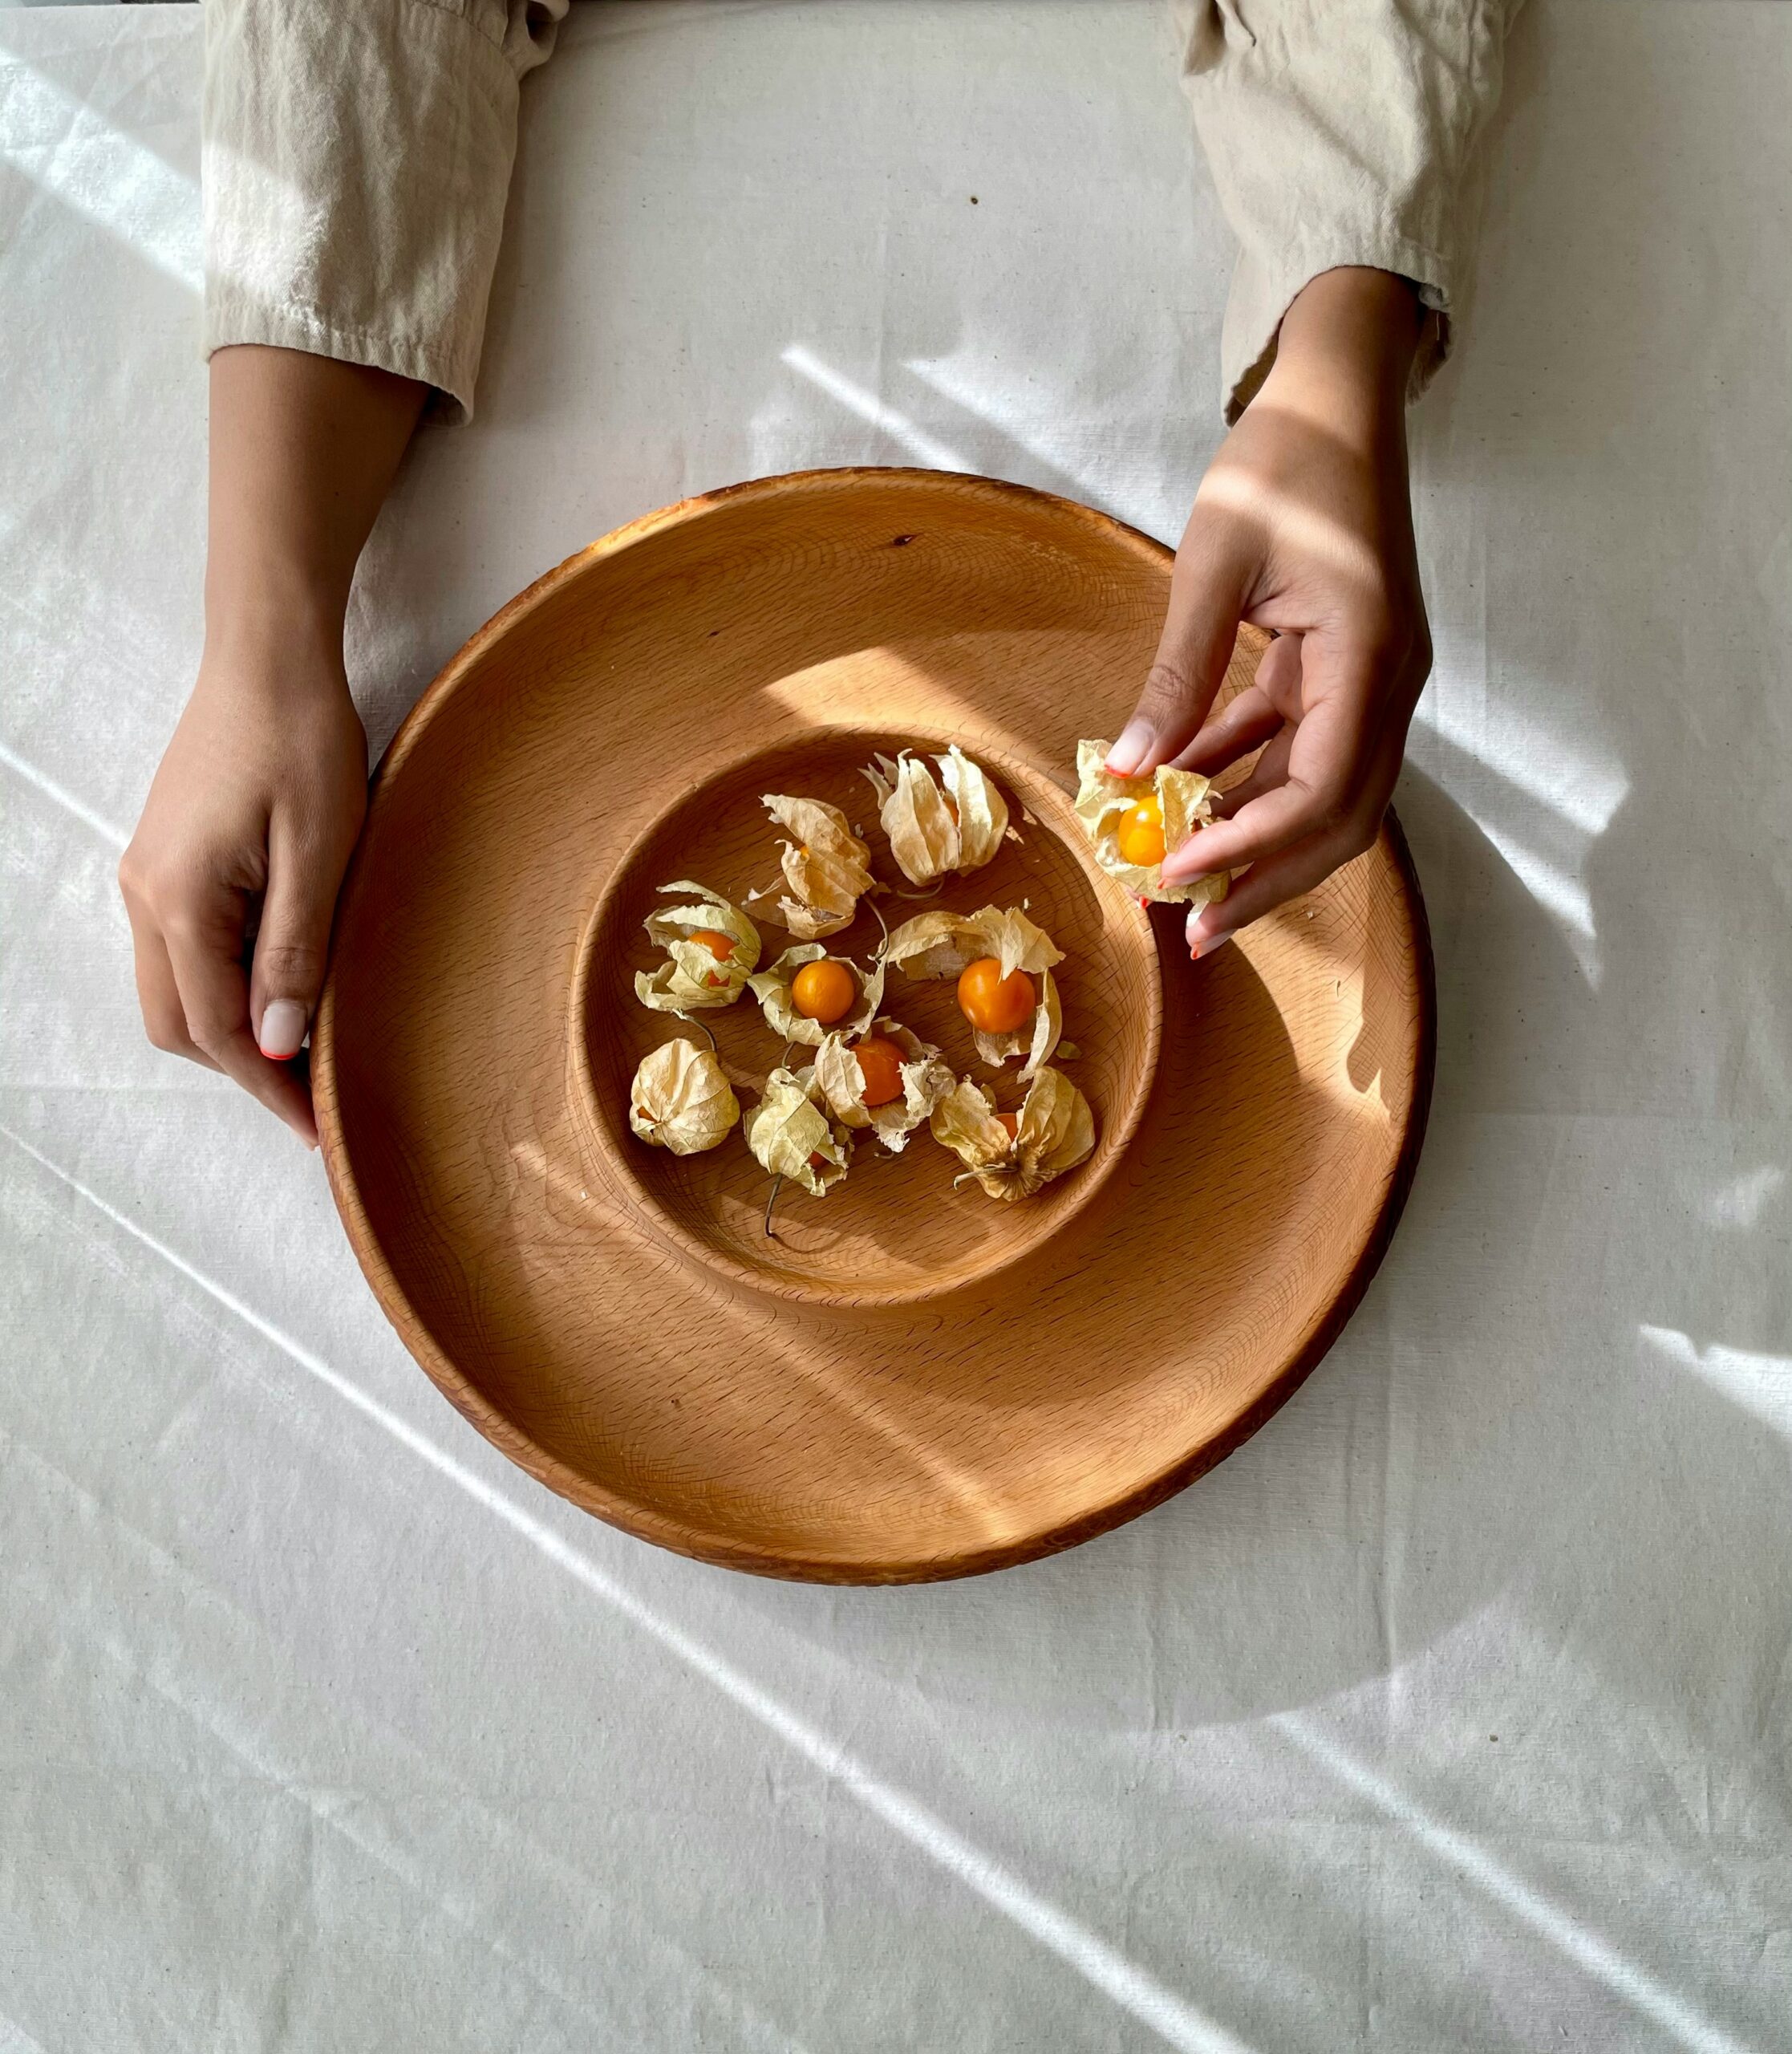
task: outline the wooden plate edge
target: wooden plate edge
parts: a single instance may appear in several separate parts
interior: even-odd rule
[[[498,1451],[540,1483],[606,1524],[691,1560],[776,1579],[866,1587],[947,1581],[1026,1565],[1118,1528],[1163,1503],[1239,1448],[1282,1407],[1324,1358],[1360,1303],[1390,1244],[1414,1178],[1428,1118],[1436,1067],[1437,1009],[1434,962],[1424,899],[1404,832],[1390,807],[1377,838],[1393,862],[1412,923],[1421,1006],[1412,1094],[1400,1151],[1378,1217],[1344,1285],[1316,1321],[1286,1368],[1223,1429],[1125,1496],[1060,1526],[971,1553],[872,1568],[853,1558],[756,1550],[691,1528],[603,1491],[530,1441],[456,1368],[423,1325],[375,1236],[347,1161],[335,1075],[334,965],[326,980],[311,1037],[313,1091],[326,1179],[357,1260],[390,1324],[441,1394]],[[585,567],[726,502],[801,488],[833,487],[860,477],[960,486],[974,496],[1043,501],[1160,563],[1174,557],[1169,546],[1112,515],[1062,496],[974,474],[908,467],[853,466],[807,470],[749,481],[689,498],[626,524],[566,558],[503,607],[451,657],[407,716],[370,781],[369,817],[383,784],[414,749],[449,691],[498,635]],[[338,917],[361,887],[365,830],[346,876]]]

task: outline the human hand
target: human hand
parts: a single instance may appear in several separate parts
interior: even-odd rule
[[[306,1073],[298,1057],[323,979],[335,900],[367,799],[365,737],[349,694],[343,660],[343,625],[355,566],[427,396],[423,384],[379,369],[283,348],[239,344],[215,351],[209,366],[209,474],[205,645],[196,687],[161,762],[118,875],[132,931],[138,990],[147,1030],[156,1045],[225,1072],[282,1118],[310,1147],[318,1141]]]
[[[1284,319],[1275,365],[1209,467],[1178,552],[1163,636],[1138,707],[1109,756],[1110,770],[1141,775],[1166,762],[1212,776],[1262,746],[1250,775],[1215,802],[1216,821],[1163,860],[1166,884],[1232,870],[1227,897],[1191,911],[1186,929],[1191,954],[1204,956],[1254,919],[1313,887],[1373,842],[1399,773],[1407,730],[1432,657],[1410,520],[1403,409],[1419,319],[1412,289],[1388,273],[1348,268],[1324,274],[1304,288]],[[1275,631],[1251,685],[1210,719],[1242,619]]]
[[[118,875],[133,936],[137,988],[146,1028],[154,1045],[226,1073],[282,1118],[310,1147],[318,1143],[306,1066],[296,1062],[322,984],[336,895],[364,816],[367,792],[366,737],[348,692],[339,643],[326,631],[251,637],[205,657],[194,690],[161,761]]]

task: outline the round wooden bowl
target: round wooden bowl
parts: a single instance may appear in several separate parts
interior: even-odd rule
[[[946,733],[818,726],[809,733],[733,759],[681,790],[623,858],[600,894],[576,956],[568,1020],[574,1109],[592,1175],[610,1200],[659,1231],[669,1244],[727,1281],[819,1305],[867,1306],[911,1303],[980,1285],[1039,1249],[1097,1196],[1141,1121],[1154,1075],[1162,1033],[1162,991],[1152,928],[1139,906],[1097,864],[1064,794],[1019,757],[983,749],[978,760],[1004,790],[1019,836],[970,877],[950,877],[919,903],[881,894],[876,903],[890,927],[921,911],[1022,905],[1066,953],[1055,974],[1077,1057],[1062,1065],[1092,1104],[1098,1135],[1093,1156],[1024,1203],[1001,1203],[953,1181],[962,1164],[921,1130],[894,1155],[862,1134],[847,1177],[821,1200],[786,1186],[767,1234],[768,1179],[738,1132],[710,1152],[680,1158],[642,1143],[627,1126],[630,1084],[642,1057],[669,1039],[710,1035],[745,1110],[784,1049],[750,992],[731,1006],[701,1013],[702,1029],[639,1005],[633,979],[665,960],[642,927],[647,914],[679,902],[657,888],[675,879],[695,879],[742,906],[760,927],[765,965],[794,940],[749,893],[775,879],[781,834],[763,810],[762,794],[792,793],[837,804],[874,847],[874,863],[885,881],[910,889],[890,859],[863,767],[906,746],[937,753],[955,737]],[[979,1062],[951,982],[913,979],[891,971],[881,1010],[937,1048],[955,1070],[985,1082],[1004,1108],[1020,1103],[1017,1058],[999,1075]],[[877,915],[863,903],[853,924],[825,940],[829,952],[868,967],[881,939]],[[813,1060],[813,1050],[797,1045],[791,1066]]]
[[[1238,1446],[1318,1362],[1362,1293],[1388,1241],[1416,1163],[1433,1062],[1433,988],[1421,900],[1397,826],[1318,890],[1191,965],[1174,913],[1157,914],[1162,1050],[1134,1133],[1077,1205],[1072,1174],[1049,1237],[942,1295],[899,1302],[914,1243],[894,1206],[867,1304],[809,1236],[839,1198],[780,1200],[785,1278],[711,1242],[630,1171],[613,1178],[591,1128],[603,1073],[571,1020],[575,969],[604,895],[657,883],[655,834],[708,778],[772,751],[813,765],[833,741],[954,736],[1003,782],[1069,783],[1078,737],[1113,733],[1133,704],[1162,627],[1170,553],[1089,508],[988,481],[929,472],[861,469],[764,480],[669,509],[605,538],[525,591],[466,645],[421,699],[383,762],[343,897],[313,1049],[315,1096],[330,1182],[362,1266],[405,1342],[448,1398],[507,1455],[576,1504],[645,1539],[712,1561],[772,1575],[867,1584],[956,1576],[1028,1560],[1095,1534],[1156,1504]],[[1102,994],[1084,980],[1067,1003],[1067,1032],[1093,1052]],[[1249,680],[1264,638],[1244,631],[1226,689]],[[857,1166],[841,1191],[903,1172],[904,1159]],[[983,904],[976,877],[954,882],[950,903]],[[896,972],[890,1010],[925,1018]],[[1125,1105],[1097,1109],[1123,1131]]]

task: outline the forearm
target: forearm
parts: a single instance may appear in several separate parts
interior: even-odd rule
[[[338,650],[355,568],[428,395],[424,384],[377,369],[283,348],[241,345],[217,350],[210,360],[209,504],[205,602],[208,656],[227,656],[241,640],[264,633],[314,635]]]
[[[1292,301],[1281,323],[1276,360],[1263,390],[1267,401],[1298,411],[1317,424],[1348,432],[1378,423],[1389,412],[1402,415],[1411,368],[1420,337],[1421,313],[1416,292],[1407,279],[1385,270],[1346,266],[1325,271],[1312,280]]]
[[[1227,420],[1235,420],[1257,392],[1289,335],[1283,320],[1302,289],[1336,266],[1371,266],[1413,282],[1423,305],[1409,391],[1420,390],[1443,358],[1470,269],[1478,202],[1479,142],[1499,95],[1506,0],[1365,0],[1348,6],[1308,0],[1255,0],[1246,30],[1230,8],[1193,7],[1182,69],[1221,204],[1241,246],[1221,342]]]

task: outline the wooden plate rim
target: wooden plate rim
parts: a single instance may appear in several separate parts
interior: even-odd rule
[[[1344,1287],[1316,1317],[1284,1369],[1225,1427],[1123,1496],[1050,1528],[949,1559],[872,1568],[851,1557],[793,1551],[773,1555],[705,1531],[604,1489],[548,1453],[497,1410],[439,1347],[411,1304],[372,1228],[350,1166],[342,1124],[334,1043],[336,982],[333,960],[321,997],[312,1036],[311,1082],[328,1185],[358,1261],[387,1319],[432,1382],[485,1439],[536,1480],[608,1524],[690,1559],[778,1579],[872,1587],[953,1580],[1036,1561],[1117,1528],[1154,1508],[1226,1459],[1274,1415],[1322,1360],[1357,1307],[1385,1255],[1412,1186],[1428,1120],[1437,1063],[1435,964],[1423,895],[1404,832],[1390,807],[1376,844],[1394,866],[1412,925],[1420,1007],[1413,1090],[1400,1150],[1380,1210]],[[849,466],[776,474],[695,496],[623,525],[566,558],[507,603],[450,658],[406,716],[369,783],[368,822],[386,784],[416,746],[450,692],[495,639],[585,568],[727,502],[835,487],[858,479],[907,481],[929,490],[951,485],[991,499],[1041,501],[1160,565],[1174,561],[1171,548],[1115,517],[1062,496],[975,474],[910,467]],[[364,888],[364,826],[339,899],[338,924]]]

